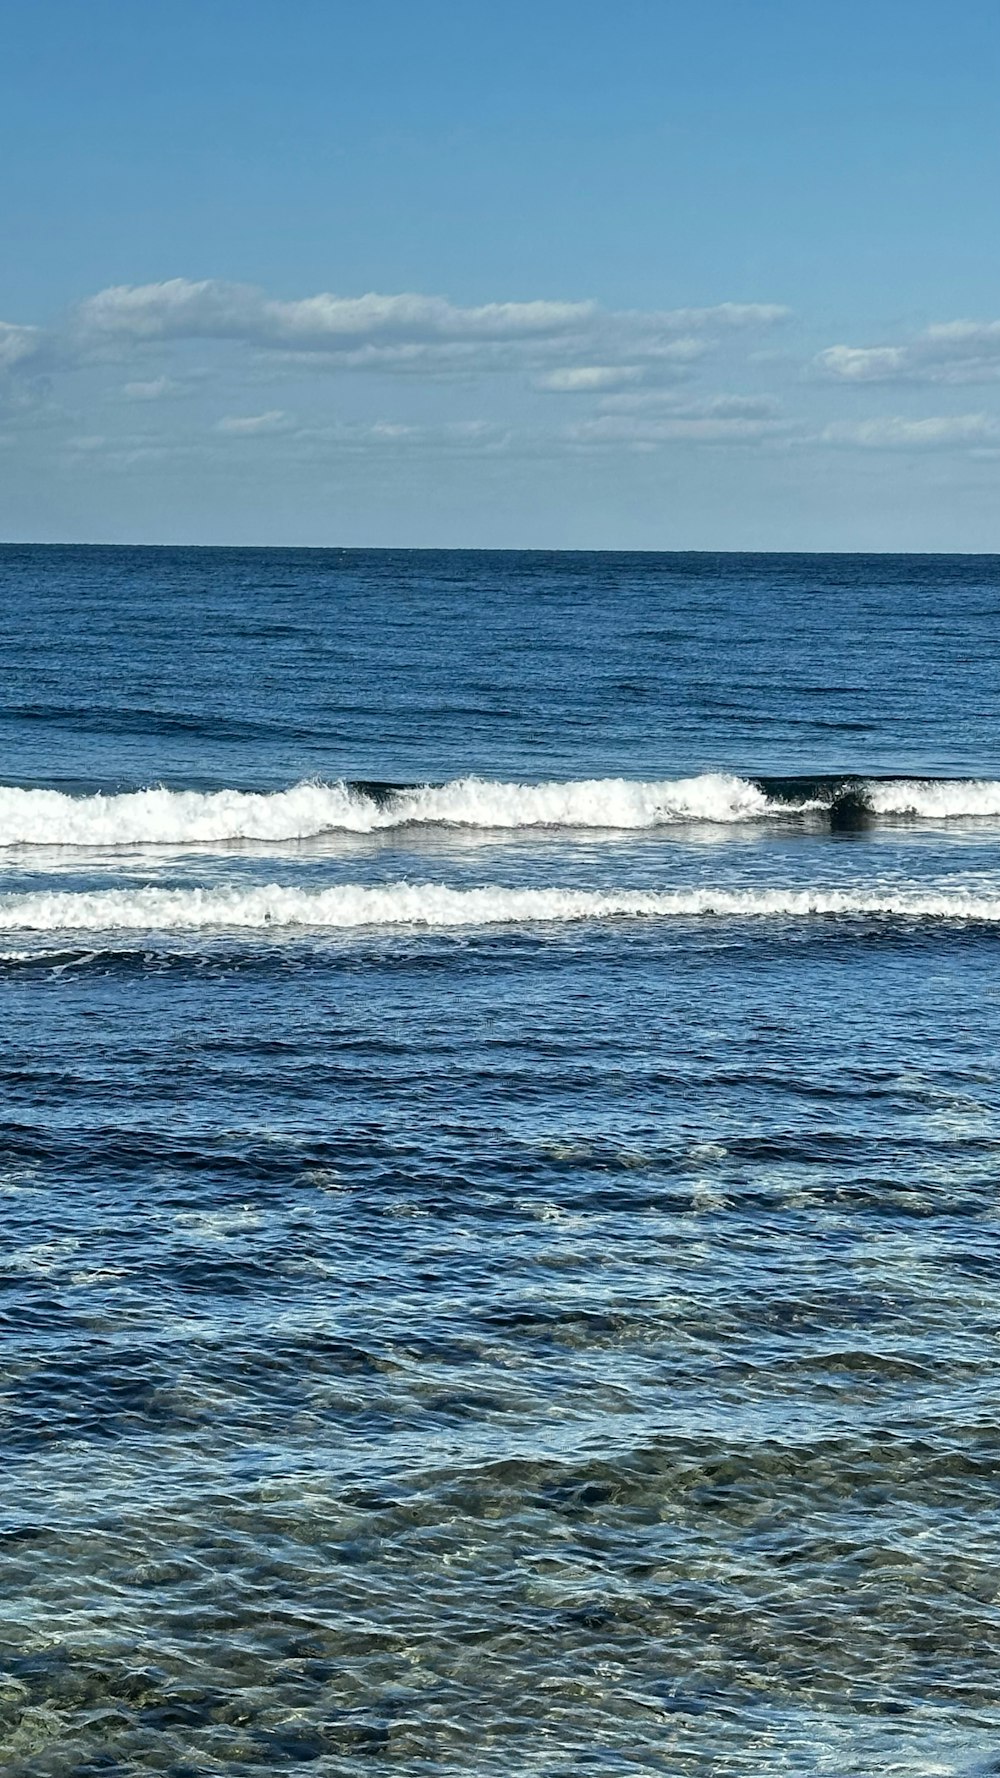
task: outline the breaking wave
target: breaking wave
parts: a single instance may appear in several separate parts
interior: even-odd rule
[[[889,892],[822,889],[688,889],[672,891],[591,890],[488,886],[460,889],[442,885],[399,882],[385,886],[345,885],[313,890],[275,885],[250,888],[175,889],[156,887],[67,892],[37,892],[0,897],[0,932],[76,931],[167,931],[311,929],[340,930],[368,927],[416,926],[429,928],[625,919],[880,917],[922,921],[970,921],[1000,925],[1000,894],[985,895],[959,889]]]
[[[394,787],[380,784],[304,782],[274,793],[176,791],[158,787],[117,795],[72,796],[52,790],[0,788],[0,845],[40,845],[108,847],[154,844],[199,845],[237,841],[283,841],[316,837],[332,832],[370,833],[416,823],[505,829],[537,826],[643,828],[684,820],[732,821],[767,815],[768,799],[754,784],[730,775],[713,774],[684,780],[642,783],[618,779],[530,784],[464,778],[439,786]]]
[[[148,845],[215,846],[241,841],[276,842],[315,838],[333,832],[364,834],[420,823],[487,829],[560,828],[639,830],[679,823],[735,823],[801,815],[826,815],[833,825],[863,824],[866,819],[892,816],[925,819],[1000,817],[1000,782],[988,780],[880,779],[833,777],[747,778],[725,773],[710,773],[681,779],[637,781],[615,778],[562,782],[520,783],[464,777],[442,785],[397,786],[358,782],[303,782],[278,792],[258,793],[229,789],[207,792],[156,787],[118,794],[69,795],[55,790],[0,786],[0,847],[25,846],[112,848]]]
[[[985,780],[938,781],[934,780],[888,780],[868,782],[863,786],[863,794],[873,815],[904,816],[931,819],[1000,817],[1000,782]]]

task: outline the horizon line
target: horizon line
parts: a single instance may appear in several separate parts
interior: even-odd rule
[[[818,557],[936,559],[1000,559],[1000,547],[994,550],[875,548],[740,548],[627,546],[527,545],[236,543],[100,540],[0,538],[0,551],[19,549],[56,550],[133,550],[277,553],[349,554],[454,554],[581,556],[703,556]]]

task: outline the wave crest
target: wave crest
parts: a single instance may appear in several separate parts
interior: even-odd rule
[[[991,818],[1000,816],[1000,783],[989,780],[903,780],[866,782],[864,793],[868,805],[874,815],[914,817],[924,819]]]
[[[343,782],[304,782],[274,793],[176,791],[158,787],[114,795],[71,796],[58,791],[0,787],[0,846],[41,845],[100,848],[145,845],[203,845],[240,841],[285,841],[311,838],[338,831],[363,834],[418,823],[510,829],[543,826],[639,829],[683,820],[736,821],[768,814],[768,799],[755,784],[731,775],[708,774],[688,779],[644,782],[615,779],[526,784],[465,777],[440,786],[368,787]]]
[[[990,896],[959,889],[885,892],[822,889],[691,889],[671,891],[590,890],[488,886],[460,889],[442,885],[400,883],[378,886],[346,884],[319,890],[273,885],[250,888],[173,889],[158,887],[80,891],[36,892],[0,898],[0,932],[247,930],[260,933],[277,929],[347,930],[363,927],[415,926],[428,928],[627,919],[878,917],[923,921],[970,921],[1000,925],[1000,895]]]
[[[464,777],[445,784],[399,787],[312,781],[269,793],[228,789],[206,792],[155,787],[113,795],[71,795],[55,790],[0,786],[0,847],[33,846],[109,849],[154,845],[181,847],[306,840],[337,832],[367,834],[417,824],[511,830],[555,828],[638,830],[695,822],[726,824],[825,812],[834,820],[848,807],[858,815],[934,819],[1000,816],[1000,783],[986,780],[752,779],[725,773],[708,773],[681,779],[638,781],[617,778],[531,783]]]

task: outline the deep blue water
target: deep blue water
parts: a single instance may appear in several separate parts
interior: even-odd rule
[[[0,1072],[0,1430],[0,1760],[16,1778],[239,1773],[493,1775],[971,1775],[1000,1770],[1000,1018],[1000,558],[0,549]]]

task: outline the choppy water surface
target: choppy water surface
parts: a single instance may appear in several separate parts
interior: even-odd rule
[[[10,549],[0,552],[4,650],[0,720],[0,1232],[0,1759],[17,1778],[163,1773],[453,1774],[921,1775],[1000,1772],[1000,1054],[998,1050],[1000,561],[981,559],[546,556]]]

